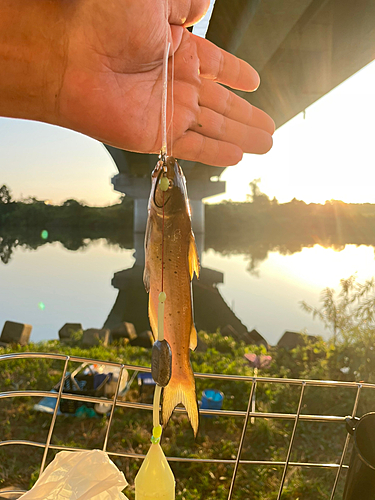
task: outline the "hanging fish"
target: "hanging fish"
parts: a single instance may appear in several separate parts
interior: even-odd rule
[[[159,294],[162,290],[162,279],[167,299],[165,303],[164,328],[164,335],[170,346],[172,353],[172,369],[170,381],[163,391],[162,414],[163,425],[166,425],[175,407],[181,402],[185,407],[195,435],[197,434],[199,419],[198,407],[196,398],[194,377],[190,361],[190,349],[194,350],[197,345],[197,334],[193,320],[191,283],[194,273],[199,276],[199,260],[194,236],[191,225],[191,215],[186,186],[186,181],[181,168],[175,159],[170,156],[158,162],[152,174],[152,184],[149,201],[147,225],[145,239],[145,259],[144,282],[146,290],[149,294],[149,318],[154,337],[158,336],[158,324],[157,315]],[[164,193],[160,186],[160,182],[168,183],[168,188]],[[164,261],[163,276],[162,275],[162,261]]]

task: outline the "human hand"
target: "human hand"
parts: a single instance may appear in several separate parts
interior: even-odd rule
[[[168,148],[176,157],[221,166],[237,163],[241,158],[243,152],[264,153],[271,148],[274,125],[270,117],[229,91],[218,82],[234,88],[250,91],[255,90],[259,83],[259,76],[248,64],[219,49],[206,40],[196,37],[184,28],[200,19],[208,5],[208,0],[170,0],[167,22],[164,0],[115,0],[104,2],[100,0],[76,0],[71,2],[52,2],[61,9],[55,17],[64,28],[56,45],[59,57],[51,58],[61,62],[53,66],[56,76],[47,89],[48,98],[44,98],[42,111],[23,117],[46,121],[75,130],[122,149],[146,153],[158,153],[161,146],[161,129],[162,65],[166,31],[171,39],[175,65],[174,78],[173,142]],[[50,68],[45,64],[43,82],[51,82]]]

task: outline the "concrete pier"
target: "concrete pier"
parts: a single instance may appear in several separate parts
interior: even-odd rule
[[[157,155],[144,155],[123,151],[110,146],[106,146],[120,173],[111,178],[114,189],[134,199],[134,233],[144,233],[146,228],[147,216],[148,200],[151,187],[151,173],[158,160]],[[197,236],[200,233],[204,234],[205,230],[205,213],[203,201],[204,198],[224,193],[226,185],[225,182],[218,180],[212,182],[211,177],[216,178],[224,169],[210,166],[197,163],[185,161],[181,161],[180,164],[184,172],[187,182],[188,193],[192,214],[192,222],[193,230]]]

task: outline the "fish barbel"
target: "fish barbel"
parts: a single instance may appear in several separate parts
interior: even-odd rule
[[[169,155],[165,161],[159,160],[152,174],[152,184],[149,201],[147,225],[145,239],[145,259],[144,282],[146,290],[149,294],[149,317],[151,327],[155,340],[158,336],[158,326],[157,315],[159,294],[162,290],[162,257],[164,261],[163,277],[164,289],[166,296],[164,319],[164,336],[171,348],[172,356],[171,380],[163,390],[162,415],[163,424],[166,425],[175,407],[181,402],[185,407],[195,435],[198,433],[199,415],[196,397],[194,377],[190,361],[190,349],[195,350],[197,343],[197,333],[193,321],[191,281],[194,273],[199,276],[199,262],[195,240],[191,224],[191,213],[187,194],[185,178],[181,168],[175,159]],[[163,192],[160,187],[161,177],[167,177],[169,184],[167,191]]]

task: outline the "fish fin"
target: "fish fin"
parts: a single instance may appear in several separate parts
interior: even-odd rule
[[[146,225],[144,245],[146,250],[147,250],[149,241],[152,231],[152,219],[150,216],[150,211],[149,213]]]
[[[145,236],[145,240],[144,244],[145,248],[145,266],[143,276],[143,282],[147,293],[149,293],[150,289],[150,272],[148,262],[148,253],[147,251],[152,228],[152,222],[150,217],[148,217],[147,222]]]
[[[195,273],[198,279],[199,278],[200,268],[199,258],[198,255],[195,239],[193,232],[191,231],[190,237],[189,248],[189,268],[190,278],[192,281],[194,272],[196,272]]]
[[[195,327],[193,323],[191,330],[189,348],[194,351],[196,349],[197,345],[197,332]]]
[[[156,312],[154,305],[153,307],[154,302],[150,294],[149,299],[148,308],[149,318],[151,329],[154,338],[154,342],[156,340],[158,335],[157,328],[158,323],[157,320],[157,310]]]
[[[149,293],[150,289],[150,273],[147,265],[145,265],[143,276],[143,281],[146,292]]]
[[[188,414],[189,420],[194,432],[194,436],[196,437],[199,425],[199,413],[198,404],[196,398],[194,376],[190,365],[189,367],[189,374],[181,380],[176,380],[172,377],[168,385],[163,390],[162,415],[163,426],[165,427],[169,420],[175,407],[180,403],[182,403],[186,409]]]

